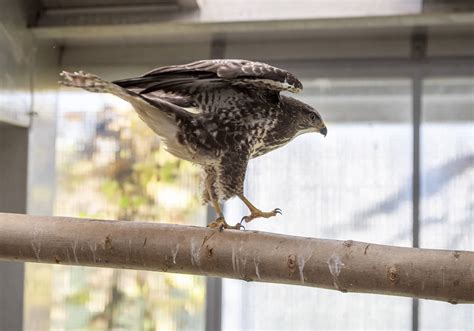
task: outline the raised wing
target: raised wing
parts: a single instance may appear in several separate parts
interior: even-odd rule
[[[287,71],[259,62],[255,62],[244,60],[236,60],[218,59],[216,60],[203,60],[183,65],[177,65],[158,68],[140,77],[116,81],[114,83],[122,87],[130,89],[142,94],[149,94],[157,91],[176,92],[180,94],[184,92],[192,93],[204,89],[209,89],[226,86],[254,87],[266,89],[273,91],[288,91],[296,93],[302,90],[302,84],[295,76]]]

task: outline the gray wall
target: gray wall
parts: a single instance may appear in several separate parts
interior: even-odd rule
[[[56,95],[54,84],[58,59],[58,51],[48,45],[39,45],[27,27],[27,6],[32,2],[12,0],[1,0],[0,5],[0,212],[51,214],[52,208],[54,181],[54,150]],[[0,262],[0,331],[21,330],[23,326],[24,271],[25,267],[24,263]],[[37,113],[32,118],[31,113]]]
[[[6,212],[26,213],[27,167],[28,129],[9,125],[4,125],[0,124],[0,163],[1,167],[0,176],[0,211]]]
[[[27,168],[28,134],[28,129],[0,124],[0,212],[7,212],[26,213]],[[20,330],[22,326],[23,296],[23,286],[24,264],[13,262],[0,262],[0,330]]]
[[[9,212],[26,213],[28,130],[29,119],[28,114],[31,108],[32,99],[29,72],[31,64],[31,55],[27,53],[31,41],[24,27],[26,22],[23,18],[23,10],[20,2],[8,1],[2,1],[2,5],[0,17],[0,153],[0,211]],[[22,327],[24,263],[0,262],[0,330],[20,330]]]

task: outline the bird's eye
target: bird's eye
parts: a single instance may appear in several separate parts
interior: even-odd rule
[[[314,113],[310,113],[310,118],[312,121],[316,121],[317,117],[318,116]]]

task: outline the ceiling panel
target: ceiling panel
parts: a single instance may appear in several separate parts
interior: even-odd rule
[[[98,7],[108,7],[125,6],[129,6],[133,5],[134,7],[144,5],[161,5],[165,6],[172,5],[178,5],[179,0],[138,0],[134,1],[126,0],[41,0],[43,7],[47,9],[70,8]]]

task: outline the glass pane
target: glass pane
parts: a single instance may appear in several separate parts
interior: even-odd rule
[[[390,80],[319,79],[304,82],[305,90],[302,99],[320,110],[328,125],[327,138],[317,134],[302,135],[285,147],[251,161],[247,177],[246,192],[251,201],[264,211],[279,207],[283,209],[283,216],[268,220],[257,220],[248,224],[248,228],[295,235],[346,240],[348,239],[393,245],[411,246],[412,234],[412,158],[411,85],[409,80]],[[407,298],[357,294],[344,294],[333,291],[268,284],[248,283],[224,280],[223,324],[225,329],[307,329],[308,325],[318,329],[360,329],[367,328],[384,329],[389,325],[394,329],[409,329],[411,324],[411,299]],[[225,206],[229,222],[237,221],[248,212],[240,201],[233,200]]]
[[[423,108],[423,118],[421,135],[422,189],[420,245],[427,248],[474,250],[474,78],[432,78],[424,81]],[[474,325],[474,305],[452,305],[422,300],[420,308],[420,324],[422,330],[445,329],[468,330]]]
[[[201,19],[205,21],[220,21],[224,20],[231,21],[274,20],[282,19],[286,20],[295,19],[347,17],[382,16],[414,14],[422,13],[422,0],[340,0],[336,1],[332,0],[261,0],[257,1],[251,0],[235,0],[231,1],[213,0],[201,1],[200,14]]]
[[[55,206],[55,215],[131,220],[156,221],[201,225],[205,225],[205,209],[200,202],[198,169],[173,157],[162,149],[158,138],[138,118],[129,104],[109,95],[103,95],[66,90],[60,93],[56,153],[57,180]],[[205,278],[197,276],[165,274],[143,271],[27,264],[25,299],[25,330],[86,330],[90,329],[153,330],[204,329]]]

